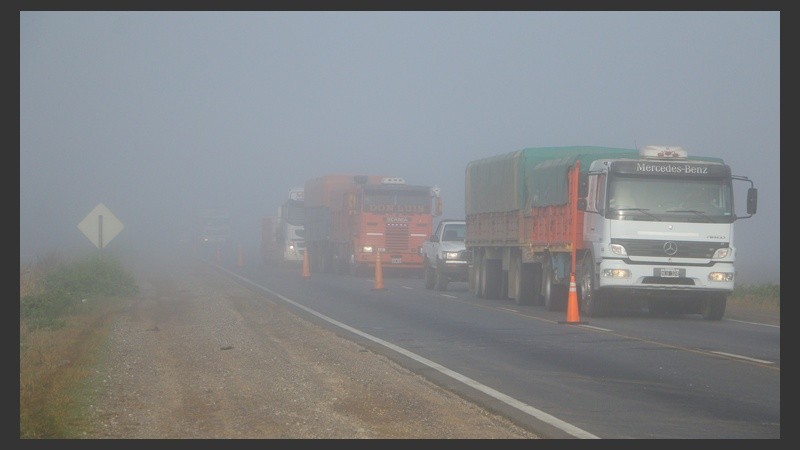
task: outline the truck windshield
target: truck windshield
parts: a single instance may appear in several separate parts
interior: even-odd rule
[[[402,192],[380,191],[366,191],[363,197],[363,208],[364,212],[385,213],[431,214],[431,199],[427,192]]]
[[[304,202],[290,199],[286,201],[284,210],[285,214],[285,221],[292,225],[303,225],[304,221]]]
[[[651,220],[655,217],[660,220],[698,222],[731,222],[733,218],[733,209],[730,183],[722,179],[711,178],[707,179],[660,179],[618,176],[611,179],[609,184],[607,210],[610,217],[614,218],[638,220]]]

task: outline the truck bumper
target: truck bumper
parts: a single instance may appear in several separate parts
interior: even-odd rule
[[[621,259],[606,259],[601,262],[598,272],[599,281],[598,285],[601,289],[612,288],[643,295],[652,294],[661,296],[672,294],[680,295],[695,292],[732,292],[734,287],[734,278],[735,272],[733,264],[729,262],[699,266],[695,265],[662,263],[660,262],[648,264],[637,263],[633,264]]]

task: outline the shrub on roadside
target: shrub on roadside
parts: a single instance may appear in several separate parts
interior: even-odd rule
[[[737,285],[730,298],[735,302],[749,305],[780,309],[780,284],[750,284],[748,285]]]
[[[20,302],[20,319],[26,321],[29,327],[57,328],[64,325],[63,316],[75,313],[76,309],[87,299],[133,295],[139,291],[133,276],[125,270],[121,263],[115,257],[108,255],[91,255],[73,262],[57,264],[44,274],[37,288],[22,296]]]

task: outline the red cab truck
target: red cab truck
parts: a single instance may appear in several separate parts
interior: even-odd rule
[[[382,268],[393,268],[422,274],[423,258],[420,252],[422,244],[431,233],[433,217],[442,213],[438,188],[429,186],[409,185],[402,178],[370,175],[330,174],[307,180],[304,186],[305,226],[306,247],[311,272],[325,272],[348,273],[356,275],[373,273],[379,254]]]

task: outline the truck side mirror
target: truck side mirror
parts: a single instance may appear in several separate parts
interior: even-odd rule
[[[754,215],[757,210],[757,188],[750,187],[747,192],[747,215]]]
[[[431,235],[430,240],[432,242],[439,242],[439,239],[437,235],[435,234],[433,235]]]
[[[583,175],[579,177],[578,190],[578,197],[580,198],[584,198],[587,196],[588,192],[588,181],[587,176]]]
[[[434,199],[434,211],[432,215],[436,217],[440,216],[442,214],[443,210],[442,201],[441,197],[437,196]]]
[[[586,198],[582,197],[583,198],[579,198],[577,204],[577,209],[580,211],[585,211],[587,207],[587,202]]]

